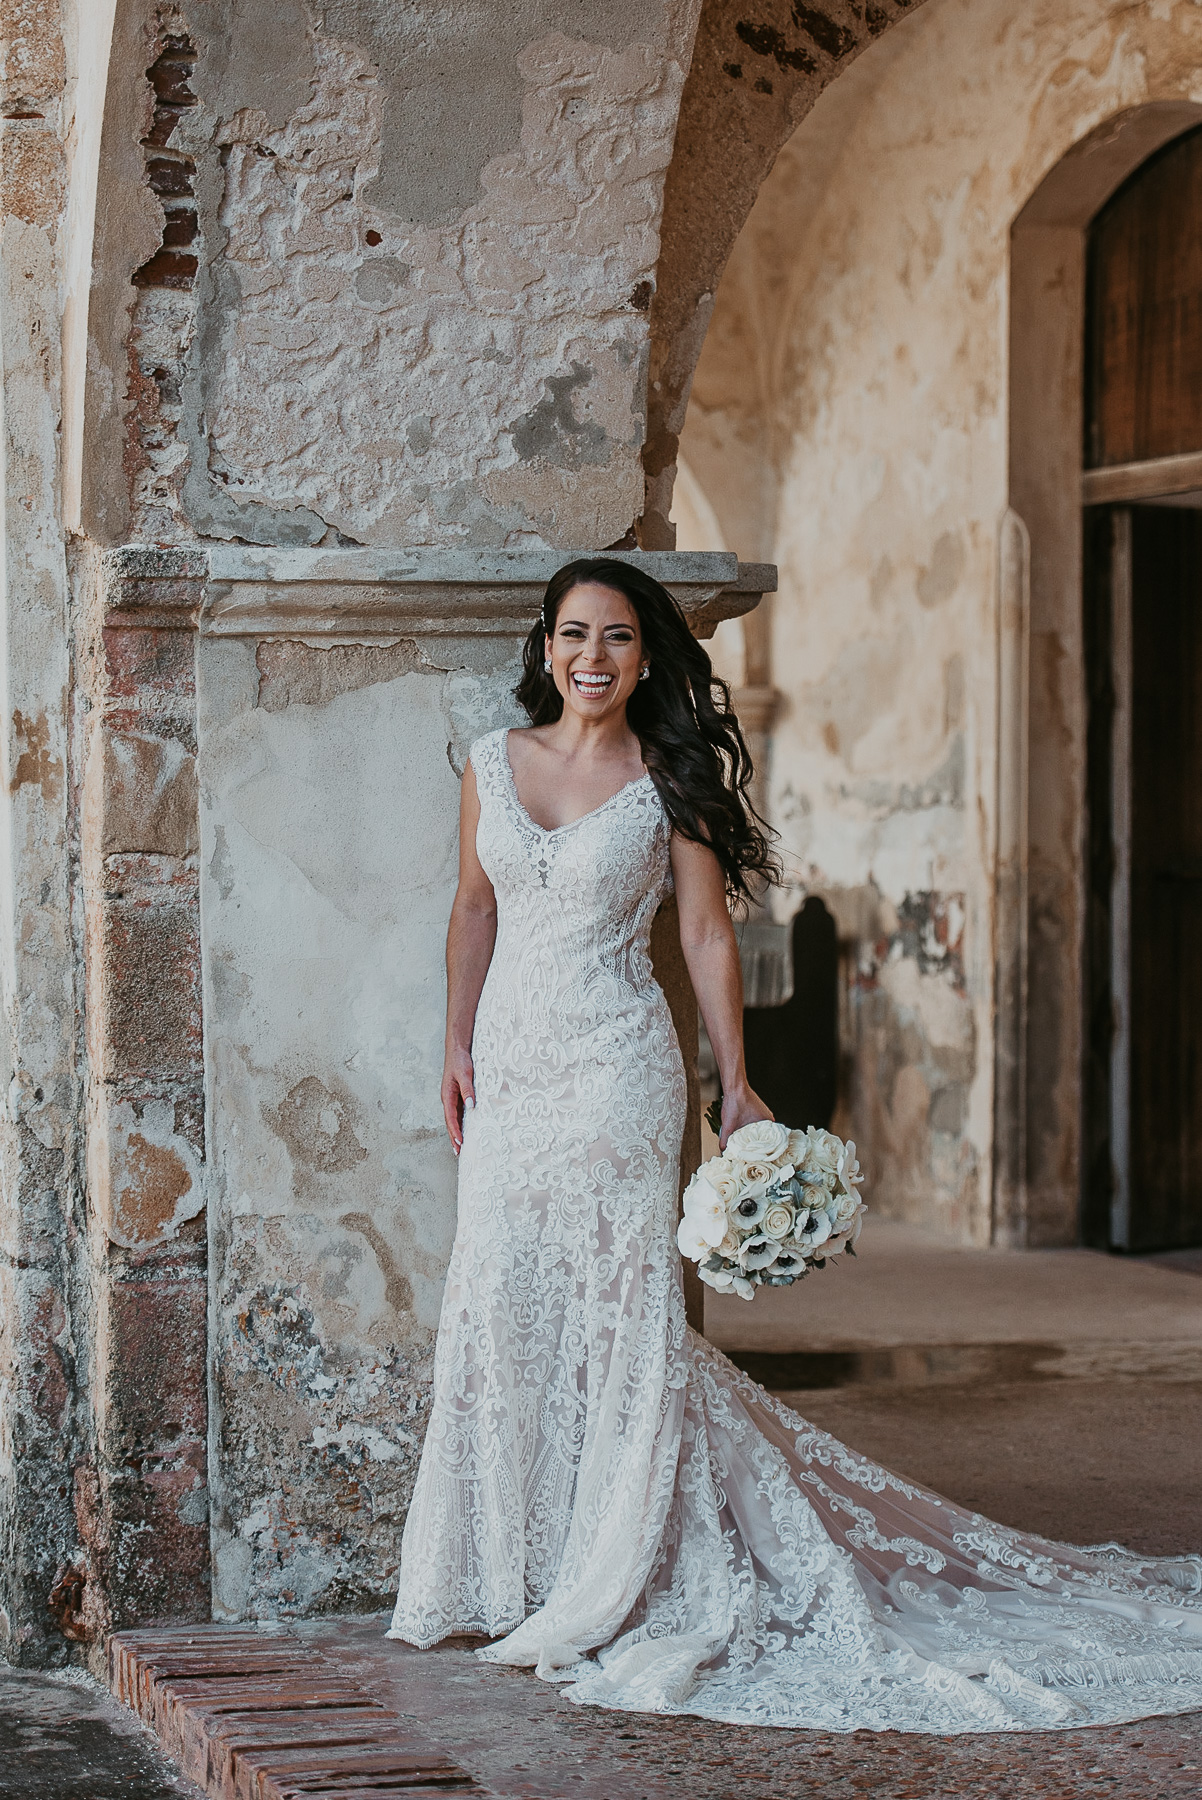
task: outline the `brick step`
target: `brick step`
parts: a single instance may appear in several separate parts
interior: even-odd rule
[[[415,1736],[412,1727],[330,1666],[318,1650],[282,1630],[256,1632],[234,1628],[194,1626],[122,1633],[109,1644],[110,1683],[115,1694],[151,1728],[188,1778],[218,1800],[434,1800],[464,1796],[487,1800],[486,1790],[436,1747]]]

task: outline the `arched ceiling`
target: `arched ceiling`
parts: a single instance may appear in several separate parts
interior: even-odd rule
[[[647,427],[644,455],[646,501],[638,538],[646,548],[672,548],[675,533],[669,521],[677,447],[692,380],[723,269],[763,182],[780,150],[826,86],[883,32],[915,12],[923,0],[827,0],[819,8],[792,0],[705,0],[679,116],[673,156],[666,183],[656,290],[652,308]]]

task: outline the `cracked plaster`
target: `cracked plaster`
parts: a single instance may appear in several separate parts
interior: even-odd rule
[[[451,892],[458,776],[469,742],[494,723],[513,721],[512,666],[492,675],[418,667],[401,646],[328,646],[203,639],[200,660],[202,899],[206,921],[206,1065],[211,1127],[218,1465],[214,1507],[216,1584],[221,1616],[242,1617],[385,1603],[425,1418],[434,1330],[454,1224],[454,1166],[439,1114],[442,1024],[441,946]]]
[[[481,7],[455,20],[449,64],[443,22],[406,5],[384,19],[351,3],[325,6],[318,28],[294,7],[266,61],[282,67],[283,102],[256,85],[244,34],[264,17],[262,0],[198,0],[160,15],[196,43],[195,108],[182,118],[172,141],[195,162],[202,265],[194,294],[141,290],[133,337],[144,398],[135,402],[132,523],[163,541],[194,533],[266,543],[358,542],[415,545],[605,544],[621,537],[639,510],[648,326],[663,181],[700,0],[666,0],[654,9],[608,0],[583,20],[567,0],[527,0],[490,24]],[[117,343],[93,358],[93,392],[110,409],[124,380]],[[153,248],[155,202],[136,200],[130,270]],[[479,108],[450,79],[465,56],[473,65]],[[103,505],[116,521],[127,502],[111,493]]]

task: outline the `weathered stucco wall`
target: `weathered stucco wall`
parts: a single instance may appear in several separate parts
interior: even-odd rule
[[[624,536],[639,510],[648,316],[658,250],[661,195],[700,0],[599,0],[586,19],[566,0],[526,0],[518,6],[384,9],[350,0],[309,8],[300,0],[201,0],[162,6],[139,1],[121,9],[119,52],[151,73],[142,93],[124,82],[113,92],[106,121],[102,275],[93,300],[91,479],[85,482],[87,524],[103,538],[208,535],[266,543],[605,544]]]
[[[410,641],[383,647],[312,648],[300,641],[206,640],[200,660],[206,1013],[214,1168],[215,1610],[230,1618],[385,1602],[424,1428],[433,1337],[454,1220],[454,1161],[441,1123],[438,1089],[444,1022],[440,946],[453,887],[458,778],[472,737],[513,717],[511,647],[501,640],[503,672],[443,671]]]
[[[64,199],[70,174],[71,69],[57,6],[9,2],[0,7],[0,1069],[0,1514],[0,1652],[19,1663],[61,1656],[64,1646],[48,1602],[75,1537],[75,1474],[88,1445],[89,1338],[80,1152],[77,1023],[77,944],[74,936],[68,735],[70,714],[66,560],[59,516],[58,428],[61,408],[60,289],[65,264]]]
[[[513,696],[521,642],[556,557],[375,556],[339,550],[299,554],[226,553],[237,580],[212,572],[200,621],[198,718],[211,1291],[213,1606],[220,1617],[258,1617],[385,1604],[394,1581],[402,1527],[423,1436],[442,1283],[455,1225],[455,1166],[439,1111],[444,1029],[443,945],[457,862],[458,785],[472,740],[498,724],[520,722]],[[651,558],[660,575],[694,578],[676,589],[702,631],[750,597],[720,592],[736,570],[731,556]],[[692,991],[661,932],[655,965],[673,1001]],[[695,1008],[679,1029],[695,1038]]]
[[[777,560],[781,586],[773,607],[773,680],[784,696],[773,740],[772,807],[796,884],[821,892],[835,911],[846,952],[848,1078],[843,1119],[861,1143],[879,1207],[979,1242],[990,1233],[998,547],[1008,496],[1010,226],[1034,189],[1071,146],[1110,116],[1145,102],[1202,98],[1202,15],[1193,4],[1112,4],[1107,0],[930,0],[827,91],[780,155],[727,270],[694,386],[682,448],[733,549]],[[1055,780],[1032,792],[1032,1240],[1070,1241],[1077,1233],[1076,1054],[1083,709],[1078,598],[1069,557],[1063,593],[1032,626],[1032,736],[1055,746]]]

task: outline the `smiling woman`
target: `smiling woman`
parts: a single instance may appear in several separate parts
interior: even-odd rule
[[[436,1347],[433,1406],[404,1537],[392,1636],[424,1648],[459,1632],[488,1635],[479,1656],[570,1682],[573,1699],[609,1707],[793,1727],[951,1732],[1062,1728],[1195,1708],[1202,1700],[1202,1557],[1142,1561],[1110,1545],[1088,1552],[1011,1533],[872,1464],[805,1423],[686,1328],[677,1241],[678,1173],[686,1094],[681,1051],[648,955],[651,919],[674,889],[684,955],[723,1081],[720,1144],[755,1224],[745,1284],[780,1266],[782,1233],[794,1228],[799,1259],[827,1246],[858,1205],[849,1175],[845,1219],[775,1184],[794,1141],[745,1080],[739,959],[727,902],[771,856],[741,788],[751,770],[725,694],[665,590],[624,564],[595,558],[559,572],[528,642],[520,694],[534,722],[529,731],[494,731],[474,743],[463,781],[459,883],[448,933],[447,1053],[442,1094],[448,1132],[460,1157],[459,1214]],[[711,1242],[731,1201],[715,1185],[693,1218]]]
[[[665,588],[633,565],[612,557],[579,559],[561,569],[547,586],[541,615],[527,638],[517,698],[531,718],[533,731],[515,734],[509,745],[519,789],[526,786],[525,754],[529,754],[529,794],[538,812],[540,786],[557,794],[553,810],[571,816],[563,786],[572,786],[562,731],[551,732],[568,716],[575,740],[595,751],[602,738],[613,744],[613,757],[601,757],[611,789],[645,771],[654,783],[675,835],[713,851],[730,896],[748,895],[756,880],[776,880],[778,867],[766,832],[747,796],[753,769],[726,683],[716,676],[704,647],[693,636],[678,606]],[[597,768],[591,803],[604,796],[603,771]],[[537,764],[538,756],[553,747],[559,757]]]

